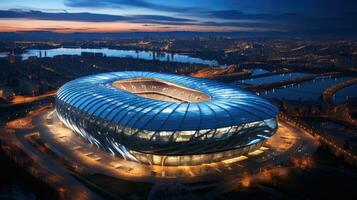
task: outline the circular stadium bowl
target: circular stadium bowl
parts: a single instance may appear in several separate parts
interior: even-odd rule
[[[116,155],[120,155],[124,158],[147,164],[162,165],[194,165],[221,161],[239,156],[258,149],[277,129],[277,122],[276,118],[278,110],[275,106],[263,99],[251,93],[236,87],[209,80],[170,74],[150,72],[116,72],[93,75],[84,77],[68,82],[58,90],[56,98],[56,113],[60,120],[69,128],[90,142]]]

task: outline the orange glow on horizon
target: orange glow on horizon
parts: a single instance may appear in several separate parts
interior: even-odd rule
[[[137,32],[146,32],[155,31],[159,32],[176,31],[197,31],[208,32],[231,31],[261,31],[255,28],[233,27],[217,27],[213,26],[191,25],[169,25],[149,24],[140,23],[118,22],[89,22],[67,21],[40,20],[32,19],[24,19],[0,19],[0,32],[32,31],[48,31],[64,33],[79,32]]]

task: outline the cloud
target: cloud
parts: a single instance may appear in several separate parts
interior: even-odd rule
[[[30,19],[49,20],[73,21],[90,22],[110,22],[127,20],[128,18],[123,16],[109,15],[104,14],[86,13],[87,12],[80,13],[76,13],[58,12],[52,13],[30,10],[32,11],[12,10],[1,10],[0,13],[0,18],[26,18]]]
[[[62,28],[58,27],[60,28],[37,28],[33,30],[42,31],[57,32],[65,32],[63,31],[69,32],[84,31],[88,31],[94,29],[92,28],[87,27],[77,28]]]
[[[278,20],[297,19],[303,17],[303,14],[293,13],[271,14],[269,13],[253,13],[255,14],[250,13],[246,13],[240,10],[217,10],[215,11],[208,11],[203,13],[204,15],[205,13],[207,17],[211,17],[228,20]]]
[[[191,22],[195,21],[195,20],[184,18],[180,18],[167,16],[157,15],[130,15],[130,20],[141,20],[145,19],[152,20],[164,21],[171,22]]]
[[[203,11],[197,14],[197,20],[183,17],[175,17],[163,15],[121,15],[103,14],[84,12],[79,13],[63,12],[47,12],[35,10],[24,10],[0,10],[0,19],[15,19],[20,18],[42,20],[65,21],[92,22],[120,22],[146,24],[143,26],[151,26],[172,27],[177,26],[216,27],[216,31],[223,30],[228,27],[233,29],[246,28],[261,30],[288,31],[315,30],[347,31],[351,33],[357,33],[357,28],[354,23],[357,21],[357,12],[352,12],[344,13],[337,16],[309,16],[305,14],[291,13],[248,13],[238,10],[223,10]]]
[[[284,30],[290,30],[317,29],[345,29],[356,30],[354,23],[357,21],[357,13],[344,13],[337,16],[313,16],[304,14],[294,13],[246,13],[240,10],[217,10],[204,12],[202,14],[209,18],[217,19],[214,21],[206,22],[207,25],[215,26],[234,26],[247,27],[252,26],[257,27]],[[215,22],[218,20],[223,20],[223,22]]]
[[[157,4],[149,2],[142,0],[100,0],[102,1],[96,0],[66,0],[65,5],[69,7],[76,7],[93,8],[91,7],[100,8],[117,8],[132,7],[143,8],[147,9],[163,11],[176,12],[187,12],[187,11],[195,9],[195,8],[190,7],[186,7],[168,6],[160,4]]]
[[[44,20],[52,20],[69,21],[92,22],[110,22],[123,21],[137,23],[145,23],[145,22],[161,24],[179,23],[183,24],[187,22],[194,22],[194,20],[190,19],[174,17],[158,15],[137,15],[125,16],[104,14],[100,14],[84,12],[80,13],[56,12],[51,13],[31,10],[30,11],[16,10],[0,10],[0,18],[22,18]]]

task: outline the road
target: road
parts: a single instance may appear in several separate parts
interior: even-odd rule
[[[348,80],[338,84],[332,86],[325,89],[322,94],[323,100],[328,106],[332,107],[336,106],[335,105],[333,98],[334,94],[338,91],[344,88],[348,87],[352,85],[357,84],[357,78],[353,78],[353,79]]]
[[[29,141],[27,137],[34,134],[38,134],[37,129],[32,124],[32,119],[40,113],[42,113],[46,110],[48,110],[48,107],[44,107],[32,112],[26,117],[9,122],[5,128],[4,126],[3,133],[1,136],[1,140],[16,146],[22,150],[36,163],[42,167],[31,169],[30,173],[36,177],[42,179],[47,183],[55,188],[59,193],[61,199],[82,199],[86,200],[97,199],[101,199],[101,197],[91,191],[71,175],[64,165],[61,165],[56,162],[48,155],[42,152],[37,148],[34,147]]]
[[[77,135],[67,128],[63,126],[61,122],[54,120],[50,125],[46,125],[45,121],[47,116],[52,115],[49,113],[35,118],[35,123],[38,128],[41,135],[41,139],[53,149],[58,154],[66,158],[70,163],[77,163],[81,168],[89,173],[101,173],[127,180],[135,181],[152,182],[170,180],[175,180],[185,182],[194,182],[200,180],[216,179],[229,174],[235,174],[250,169],[254,170],[260,168],[262,164],[270,164],[288,159],[292,153],[296,153],[296,149],[300,149],[300,151],[313,152],[316,147],[315,143],[310,143],[305,141],[312,140],[312,137],[299,134],[302,130],[282,121],[281,127],[276,135],[272,137],[264,147],[249,155],[227,160],[222,162],[199,165],[191,166],[182,166],[178,167],[172,166],[153,166],[140,164],[135,162],[121,159],[113,156],[107,152],[97,148],[84,141]],[[302,149],[307,146],[313,146],[309,149]],[[290,131],[294,131],[291,135]]]
[[[14,97],[10,103],[13,105],[25,103],[30,103],[36,101],[41,100],[48,97],[52,97],[56,95],[56,90],[41,95],[35,96],[24,96],[18,95],[14,96]]]
[[[64,192],[66,199],[100,199],[97,195],[92,192],[70,174],[72,173],[85,174],[93,174],[97,173],[102,174],[123,180],[135,182],[147,182],[152,183],[170,181],[177,181],[187,183],[191,183],[214,180],[221,180],[225,181],[233,179],[237,181],[244,172],[255,173],[266,167],[278,165],[294,156],[297,157],[309,154],[315,151],[317,144],[315,140],[303,130],[290,123],[284,121],[280,121],[278,131],[264,146],[257,150],[246,155],[220,162],[191,166],[155,166],[145,165],[135,162],[121,159],[86,142],[76,134],[66,127],[57,119],[54,111],[47,110],[45,111],[41,110],[33,113],[25,119],[20,129],[16,130],[15,134],[10,134],[12,141],[23,150],[42,167],[49,170],[53,174],[58,175],[52,177],[53,184]],[[36,145],[29,139],[33,135],[37,135],[40,141],[46,145],[55,155],[41,151],[41,147]],[[218,185],[218,189],[212,190],[215,195],[225,190]],[[16,127],[19,123],[10,123],[12,128]],[[72,171],[74,167],[77,171]]]

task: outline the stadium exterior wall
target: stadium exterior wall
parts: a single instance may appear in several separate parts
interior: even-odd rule
[[[276,116],[277,108],[261,98],[242,90],[211,81],[182,76],[158,73],[138,72],[117,72],[84,77],[70,82],[59,89],[56,100],[56,113],[64,124],[90,142],[114,154],[118,154],[125,158],[148,164],[163,165],[192,165],[219,161],[243,155],[260,147],[268,138],[274,134],[277,128]],[[146,77],[161,79],[189,87],[194,86],[194,89],[209,95],[211,99],[206,102],[190,103],[176,103],[144,98],[121,90],[112,86],[113,81],[139,77]],[[178,127],[160,129],[166,123],[183,124]],[[213,120],[214,124],[205,124],[202,120],[208,119],[225,120],[222,124]],[[201,123],[191,130],[192,124],[186,127],[183,123],[194,123],[198,121]],[[176,114],[181,106],[185,106],[184,112],[180,116]],[[222,109],[226,114],[221,118],[219,117]],[[161,114],[164,115],[164,120],[158,120]],[[238,120],[234,117],[240,117],[247,120]],[[233,103],[240,100],[244,103],[238,104]],[[250,115],[245,106],[250,107]],[[154,123],[150,126],[139,125]],[[199,108],[191,112],[190,108]],[[199,121],[190,115],[200,118]],[[204,111],[207,107],[211,112]],[[248,105],[249,101],[255,106]],[[236,105],[243,105],[241,109]],[[188,122],[185,118],[191,118]],[[172,110],[171,106],[177,108]]]

